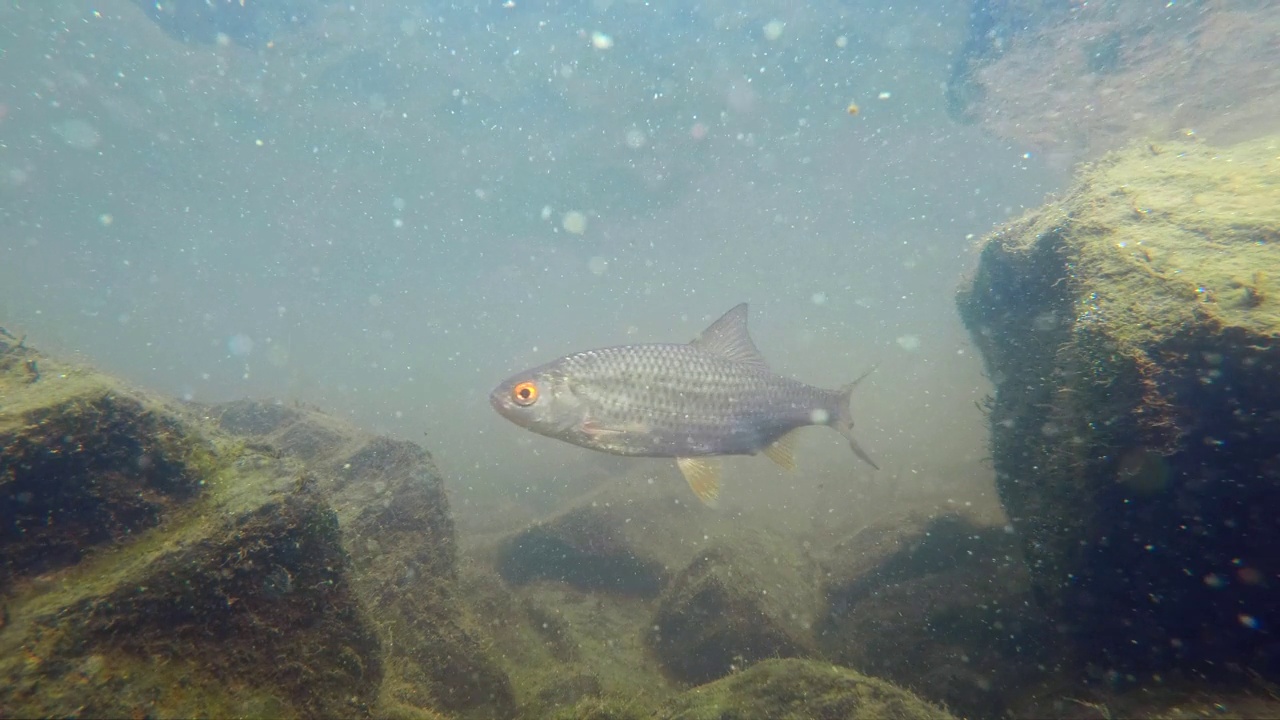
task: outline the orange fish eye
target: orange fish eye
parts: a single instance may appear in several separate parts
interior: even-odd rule
[[[511,393],[512,400],[519,406],[529,406],[537,401],[539,394],[539,390],[535,383],[529,381],[525,381],[514,386]]]

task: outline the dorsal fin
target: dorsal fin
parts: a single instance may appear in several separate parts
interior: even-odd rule
[[[692,344],[707,352],[733,361],[767,370],[767,363],[749,336],[747,325],[747,303],[741,303],[730,310],[705,330]]]

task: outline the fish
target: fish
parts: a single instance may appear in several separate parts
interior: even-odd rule
[[[574,353],[517,374],[500,383],[490,394],[490,404],[500,415],[528,431],[593,450],[623,456],[673,458],[698,500],[714,508],[719,497],[722,471],[717,457],[764,454],[783,468],[793,469],[795,431],[810,425],[826,425],[844,436],[855,455],[874,468],[880,469],[855,438],[850,404],[853,390],[873,369],[838,390],[821,389],[773,372],[748,334],[746,302],[729,310],[690,343],[642,344],[615,346]]]

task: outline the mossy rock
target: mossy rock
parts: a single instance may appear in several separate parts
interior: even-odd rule
[[[495,571],[472,560],[463,564],[461,585],[469,610],[492,643],[492,651],[511,678],[521,718],[575,717],[589,708],[601,718],[605,708],[650,708],[679,689],[664,676],[642,641],[650,626],[653,600],[609,593],[589,593],[560,582],[541,581],[509,586]]]
[[[441,476],[428,453],[414,443],[369,435],[314,409],[267,402],[240,401],[206,409],[224,430],[243,435],[248,442],[304,463],[334,507],[342,530],[342,543],[353,564],[353,588],[386,646],[386,676],[375,711],[381,715],[383,708],[441,710],[476,717],[507,717],[515,712],[514,694],[506,674],[487,650],[485,634],[471,623],[458,595],[456,537]]]
[[[337,518],[312,479],[297,465],[225,440],[177,407],[83,368],[66,365],[24,349],[10,348],[0,359],[0,395],[5,403],[0,428],[0,483],[6,526],[12,527],[38,507],[67,535],[55,543],[34,531],[2,545],[7,569],[5,626],[0,634],[0,704],[16,715],[187,716],[199,714],[301,716],[366,714],[382,678],[381,646],[353,591]],[[12,369],[32,361],[41,369],[38,380]]]
[[[438,717],[437,710],[474,718],[507,717],[515,712],[511,685],[458,598],[454,532],[440,476],[427,453],[413,444],[364,434],[315,410],[246,401],[217,407],[177,404],[135,389],[102,374],[47,358],[13,341],[0,342],[0,515],[6,530],[0,541],[4,613],[0,631],[0,705],[16,715],[356,717]]]
[[[818,626],[818,643],[833,661],[899,684],[958,711],[977,717],[997,717],[1006,713],[1006,699],[1016,691],[1042,679],[1042,667],[1051,662],[1054,635],[1044,615],[1034,604],[1028,575],[1017,540],[1002,527],[985,526],[957,513],[936,516],[910,514],[860,529],[825,553],[822,562],[827,611]]]
[[[657,596],[674,573],[686,566],[707,545],[708,539],[737,531],[729,522],[695,503],[682,486],[656,493],[646,484],[638,490],[623,483],[616,483],[587,495],[575,506],[499,540],[492,548],[479,550],[478,555],[491,562],[507,582],[517,585],[543,580],[562,582],[581,590],[649,598]]]
[[[823,662],[792,659],[781,659],[762,662],[744,671],[686,692],[662,708],[655,716],[664,720],[948,720],[954,717],[943,709],[885,681]]]
[[[683,682],[706,683],[766,658],[815,656],[816,652],[811,631],[820,606],[816,585],[817,568],[802,552],[798,542],[761,530],[730,542],[720,541],[702,553],[674,579],[659,601],[648,643],[669,674]]]
[[[1009,224],[984,240],[977,274],[958,294],[960,313],[979,347],[996,390],[991,406],[992,452],[1001,499],[1023,541],[1036,590],[1064,628],[1075,631],[1078,650],[1123,670],[1191,663],[1207,668],[1235,662],[1278,669],[1265,629],[1280,621],[1280,601],[1264,579],[1280,575],[1280,523],[1280,385],[1274,381],[1280,372],[1280,138],[1221,148],[1192,143],[1142,144],[1083,169],[1078,183],[1064,198]]]
[[[121,386],[99,374],[58,364],[21,345],[0,340],[0,587],[28,575],[59,569],[76,563],[91,549],[123,540],[158,524],[162,518],[199,496],[213,459],[212,447],[178,420],[162,401]]]
[[[499,570],[506,581],[522,584],[541,579],[562,581],[580,588],[648,597],[656,596],[666,581],[666,570],[660,561],[645,554],[624,538],[625,529],[611,511],[601,512],[594,508],[575,508],[549,521],[535,523],[505,543],[501,551]]]

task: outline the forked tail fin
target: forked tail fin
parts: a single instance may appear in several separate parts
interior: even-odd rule
[[[836,405],[835,414],[829,424],[847,439],[854,454],[869,465],[878,470],[878,466],[860,445],[853,434],[854,424],[851,411],[851,399],[853,391],[858,384],[875,370],[877,366],[873,366],[853,381],[840,389],[840,400]]]

